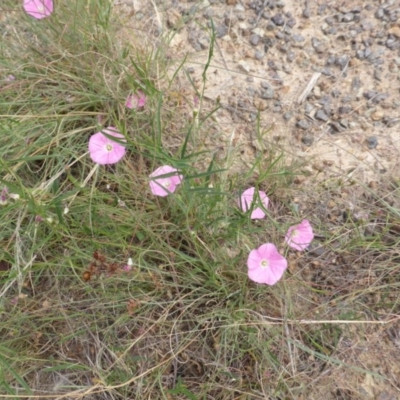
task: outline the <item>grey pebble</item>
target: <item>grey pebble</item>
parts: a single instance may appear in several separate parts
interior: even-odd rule
[[[260,36],[256,34],[252,34],[249,39],[249,41],[253,46],[257,46],[259,44],[260,40]]]
[[[255,54],[255,58],[258,60],[262,60],[265,56],[265,53],[264,52],[260,50],[256,50]]]
[[[307,6],[307,8],[305,8],[302,14],[303,17],[308,19],[309,17],[310,19],[311,14],[310,10]]]
[[[292,36],[293,40],[297,43],[304,42],[305,40],[305,38],[300,34],[293,34]]]
[[[338,113],[341,114],[347,114],[351,112],[352,110],[353,109],[349,106],[340,106],[338,110]]]
[[[371,136],[366,139],[367,148],[368,147],[370,149],[374,149],[376,148],[378,144],[378,140],[376,136]]]
[[[345,14],[344,14],[342,18],[342,21],[347,23],[353,21],[355,16],[354,15],[354,14],[350,12]]]
[[[216,37],[218,38],[222,38],[224,36],[228,33],[228,27],[224,25],[218,25],[215,29]]]
[[[310,134],[307,134],[303,135],[303,136],[301,140],[303,144],[307,146],[311,146],[314,140],[313,136]]]
[[[275,93],[274,94],[274,89],[271,87],[267,88],[269,89],[263,89],[261,92],[261,98],[264,99],[271,99],[273,98]]]
[[[310,114],[314,108],[309,102],[306,102],[304,105],[304,111],[306,114]]]
[[[352,90],[354,91],[358,91],[358,90],[362,85],[360,78],[357,76],[353,78],[351,85]]]
[[[330,128],[330,133],[333,134],[339,133],[344,131],[345,129],[344,127],[337,122],[331,122],[329,125],[331,129]]]
[[[275,25],[279,26],[283,26],[285,22],[285,20],[282,14],[280,13],[277,14],[271,18]]]
[[[345,68],[348,63],[350,59],[349,56],[345,55],[337,57],[336,56],[335,64],[341,67],[342,69]]]
[[[283,114],[283,118],[287,121],[289,121],[293,116],[294,115],[293,112],[289,111],[287,111]]]
[[[296,55],[294,51],[293,50],[289,50],[287,54],[287,57],[286,58],[289,63],[293,62],[296,57]]]
[[[326,115],[325,111],[320,109],[320,111],[319,109],[315,115],[315,118],[324,122],[327,122],[329,118],[327,114]]]
[[[307,120],[303,119],[297,121],[296,126],[297,127],[301,129],[306,130],[310,128],[310,125]]]

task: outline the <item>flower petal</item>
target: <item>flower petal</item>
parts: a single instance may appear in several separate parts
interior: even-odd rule
[[[304,219],[300,224],[290,227],[285,237],[285,242],[291,247],[299,251],[301,251],[305,249],[309,246],[312,241],[314,237],[313,231],[311,225],[308,220]]]
[[[248,267],[248,275],[250,279],[257,283],[273,285],[281,279],[287,267],[287,261],[278,251],[273,243],[265,243],[257,249],[252,250],[249,254],[247,263]],[[268,265],[266,266],[262,266],[261,261],[266,261]]]
[[[182,182],[183,176],[178,174],[178,170],[177,169],[167,165],[157,168],[150,176],[150,181],[149,183],[151,192],[155,195],[159,196],[164,197],[171,193],[175,191],[177,186]],[[169,176],[163,176],[165,175],[171,175]]]
[[[265,192],[261,191],[256,192],[256,188],[252,187],[243,192],[238,202],[238,206],[242,211],[246,212],[253,207],[253,209],[250,218],[253,219],[260,219],[264,218],[266,214],[263,209],[268,208],[269,200]],[[263,208],[253,206],[253,202],[259,203],[260,199],[263,206]]]
[[[37,19],[41,19],[46,17],[52,14],[53,10],[53,0],[24,0],[23,7],[27,14]]]
[[[121,160],[124,155],[126,151],[125,147],[122,144],[118,143],[111,138],[106,136],[107,135],[115,138],[121,140],[125,141],[124,137],[115,127],[111,126],[101,131],[96,133],[90,137],[88,146],[91,159],[95,162],[102,165],[112,164],[116,163]],[[112,150],[107,150],[107,145],[111,146]]]

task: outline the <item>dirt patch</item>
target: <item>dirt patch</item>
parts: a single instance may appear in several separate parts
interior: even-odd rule
[[[400,103],[399,89],[400,65],[399,8],[392,2],[368,4],[363,1],[356,1],[348,5],[335,1],[301,2],[292,1],[220,1],[188,2],[163,1],[152,4],[137,0],[118,2],[120,13],[136,33],[145,31],[154,37],[154,42],[162,34],[171,38],[169,52],[177,60],[189,56],[185,67],[192,80],[201,89],[202,75],[208,56],[213,25],[216,38],[213,55],[208,71],[203,100],[214,105],[217,100],[222,106],[215,116],[220,135],[215,146],[232,144],[242,150],[237,158],[238,170],[251,161],[263,145],[257,137],[255,123],[259,111],[262,125],[268,132],[262,139],[265,145],[284,148],[286,152],[314,166],[313,174],[323,178],[343,175],[366,183],[391,176],[399,176],[399,147],[398,138]],[[185,87],[191,87],[187,81]]]

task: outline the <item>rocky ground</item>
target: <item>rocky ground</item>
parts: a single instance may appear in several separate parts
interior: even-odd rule
[[[175,59],[188,55],[186,67],[194,82],[200,83],[209,48],[211,19],[215,27],[216,43],[205,86],[205,99],[214,102],[218,99],[222,106],[217,115],[220,134],[216,147],[231,141],[240,149],[240,159],[245,163],[253,158],[256,151],[265,146],[256,139],[255,121],[260,110],[262,126],[266,129],[271,128],[263,140],[270,145],[284,148],[295,157],[308,163],[308,175],[317,175],[324,179],[340,175],[366,183],[384,180],[390,176],[399,177],[399,149],[398,134],[400,122],[400,5],[396,0],[380,1],[347,1],[245,0],[165,1],[117,0],[116,4],[134,31],[150,33],[156,40],[162,33],[171,37],[171,53]]]

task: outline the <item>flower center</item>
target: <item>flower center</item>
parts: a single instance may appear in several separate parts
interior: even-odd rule
[[[106,151],[111,152],[113,150],[113,146],[112,145],[108,143],[105,147]]]
[[[171,183],[170,179],[165,179],[164,183],[163,181],[163,186],[167,188],[171,185]]]
[[[44,13],[45,9],[43,5],[44,4],[39,4],[38,7],[38,11],[42,13]]]
[[[269,262],[266,260],[262,260],[260,264],[262,268],[267,268],[269,266]]]
[[[297,230],[293,230],[291,234],[292,239],[294,237],[300,236],[299,235],[299,231]]]

